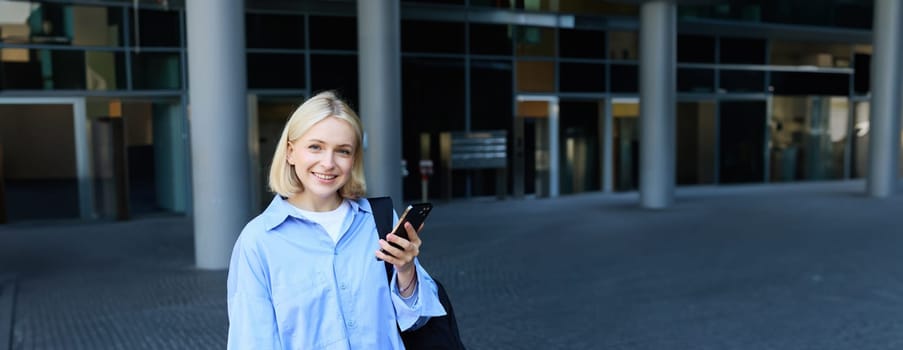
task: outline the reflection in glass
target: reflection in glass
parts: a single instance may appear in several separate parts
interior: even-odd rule
[[[623,101],[615,99],[612,104],[613,128],[613,160],[614,190],[619,191],[628,191],[638,189],[639,183],[639,100],[627,100]]]
[[[809,42],[786,41],[774,40],[771,47],[770,63],[776,65],[804,66],[827,67],[850,67],[851,55],[851,45],[847,44],[828,44]]]
[[[676,126],[677,156],[676,160],[677,184],[681,185],[704,184],[714,184],[716,135],[715,124],[715,102],[703,101],[705,102],[681,102],[677,104],[677,121]]]
[[[181,88],[181,67],[180,56],[178,52],[143,52],[141,53],[132,53],[132,63],[133,89],[146,89],[157,90],[170,89],[175,90]]]
[[[560,110],[559,129],[559,148],[560,152],[559,159],[559,188],[560,194],[567,194],[601,190],[601,150],[599,142],[601,138],[601,121],[604,115],[604,101],[561,101],[559,106]]]
[[[421,156],[421,150],[416,145],[420,145],[421,134],[427,133],[431,136],[433,145],[438,145],[439,133],[451,131],[461,131],[465,129],[465,83],[465,64],[463,59],[427,58],[404,57],[402,61],[402,140],[401,145],[415,145],[402,148],[402,157],[407,161],[408,169],[416,165]],[[461,197],[467,194],[466,181],[468,177],[465,170],[457,170],[453,176],[452,193],[447,195],[442,185],[445,180],[442,175],[445,170],[441,167],[439,147],[431,147],[431,159],[435,160],[434,179],[430,181],[429,193],[445,196]],[[420,176],[408,176],[403,180],[404,192],[413,197],[418,197],[421,192]]]
[[[554,81],[554,63],[549,61],[516,61],[517,87],[517,91],[532,92],[552,92],[555,90]]]
[[[556,42],[555,29],[550,28],[521,26],[513,27],[515,37],[515,50],[517,56],[533,56],[552,57],[556,55]]]
[[[855,119],[853,129],[853,138],[851,153],[852,160],[850,178],[861,178],[866,176],[868,172],[869,132],[870,116],[870,102],[856,102],[854,108]]]
[[[771,134],[770,150],[771,154],[771,181],[780,182],[785,181],[839,179],[843,177],[843,169],[844,149],[847,137],[848,113],[848,98],[819,96],[801,97],[792,97],[778,96],[773,99],[773,108],[770,122]]]
[[[612,31],[609,35],[610,40],[608,57],[609,59],[626,60],[638,60],[638,32],[626,32]]]
[[[68,104],[48,105],[20,105],[0,104],[0,138],[3,142],[3,180],[5,184],[7,217],[10,222],[39,219],[78,218],[80,213],[78,175],[77,170],[74,131],[73,106]],[[52,203],[48,204],[48,199],[52,199]]]
[[[117,7],[112,8],[88,6],[78,6],[49,3],[34,3],[2,1],[3,20],[0,24],[0,33],[3,41],[8,43],[23,44],[29,43],[51,45],[108,46],[122,46],[122,10]]]
[[[103,51],[59,50],[35,49],[0,49],[0,54],[3,58],[0,62],[0,88],[5,89],[28,90],[99,90],[104,91],[120,89],[125,89],[125,71],[123,53]]]

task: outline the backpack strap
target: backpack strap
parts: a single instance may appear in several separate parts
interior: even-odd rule
[[[378,237],[384,240],[392,228],[392,221],[393,217],[392,213],[393,203],[391,197],[373,197],[368,198],[373,214],[377,229]],[[385,267],[388,281],[391,282],[393,270],[393,266],[387,262],[385,262]]]

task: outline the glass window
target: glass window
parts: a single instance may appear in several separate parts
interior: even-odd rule
[[[792,24],[802,25],[833,26],[852,28],[867,29],[871,27],[873,6],[872,1],[852,0],[811,0],[807,1],[743,1],[738,4],[720,3],[716,5],[682,5],[678,7],[678,18],[706,18]]]
[[[73,6],[69,5],[46,3],[16,3],[6,2],[3,7],[4,17],[0,27],[0,34],[4,42],[19,44],[31,43],[49,45],[110,46],[122,46],[122,8],[115,7]]]
[[[310,43],[311,49],[338,50],[357,50],[357,42],[358,38],[356,18],[352,17],[316,16],[310,16]]]
[[[479,7],[488,7],[510,9],[517,9],[530,11],[557,12],[593,15],[626,16],[638,16],[638,6],[630,4],[625,4],[609,1],[583,0],[570,0],[566,1],[552,0],[523,1],[521,0],[469,0],[470,6]]]
[[[594,58],[605,59],[605,32],[600,31],[565,29],[559,29],[559,43],[560,47],[559,52],[560,57],[589,58]]]
[[[610,32],[609,37],[610,41],[609,46],[609,53],[608,55],[609,59],[626,60],[637,60],[639,56],[638,53],[638,32]]]
[[[848,95],[850,75],[845,73],[822,73],[800,72],[786,72],[774,71],[770,73],[771,75],[771,91],[776,94],[801,95]]]
[[[0,89],[32,90],[108,90],[125,89],[125,78],[124,55],[120,53],[97,51],[86,51],[27,49],[0,49]]]
[[[762,39],[736,38],[721,37],[720,42],[720,48],[719,57],[720,63],[731,64],[766,64],[766,40]]]
[[[402,2],[407,3],[419,3],[430,4],[451,5],[464,5],[466,0],[402,0]]]
[[[710,184],[714,183],[715,148],[716,144],[715,121],[715,102],[679,102],[676,109],[677,121],[677,157],[676,161],[677,183],[681,185],[704,184]]]
[[[304,17],[297,15],[286,15],[246,13],[246,46],[249,48],[276,48],[305,49],[304,32]]]
[[[712,92],[714,84],[714,70],[710,69],[699,69],[681,68],[677,70],[677,90],[683,92]]]
[[[848,98],[815,96],[799,97],[775,96],[772,101],[772,108],[770,125],[770,180],[776,182],[803,180],[816,180],[839,179],[843,177],[844,150],[848,131]]]
[[[516,51],[516,55],[521,56],[531,56],[554,57],[556,53],[556,42],[555,29],[538,27],[514,26]]]
[[[854,91],[858,94],[867,94],[870,90],[871,54],[856,53],[854,56]]]
[[[311,91],[335,90],[350,103],[352,108],[356,110],[359,104],[358,61],[358,55],[311,55]]]
[[[720,183],[737,183],[760,182],[764,181],[764,152],[766,112],[766,101],[724,101],[720,103],[719,146],[719,165]]]
[[[517,85],[517,90],[527,92],[551,92],[555,91],[554,77],[555,79],[554,63],[549,61],[519,61],[516,63]]]
[[[464,27],[465,23],[419,21],[409,20],[403,20],[401,23],[401,43],[403,52],[423,52],[446,53],[464,53],[465,44]]]
[[[677,42],[677,61],[691,63],[715,63],[715,41],[713,37],[694,35],[678,35]]]
[[[720,70],[720,89],[729,93],[742,93],[749,92],[760,93],[765,92],[765,72],[761,71],[745,70]]]
[[[402,100],[403,104],[402,127],[402,157],[407,160],[408,168],[413,170],[421,156],[420,142],[422,133],[428,134],[431,140],[430,158],[434,160],[436,175],[435,187],[431,187],[430,193],[441,194],[443,179],[441,175],[445,170],[441,165],[438,145],[439,133],[449,131],[464,131],[465,121],[465,72],[463,59],[409,58],[402,58]],[[419,176],[407,176],[403,181],[405,193],[412,197],[419,197],[421,185]],[[464,176],[455,176],[456,181],[463,181],[452,186],[456,190],[463,190]],[[367,119],[365,114],[362,118]]]
[[[832,26],[836,25],[867,29],[871,26],[872,6],[871,1],[827,0],[811,0],[798,2],[764,2],[762,9],[763,18],[764,22],[810,25]]]
[[[716,5],[678,5],[678,19],[693,19],[697,18],[708,19],[708,18],[715,19],[741,20],[746,21],[757,22],[761,21],[761,4],[727,4],[724,3]]]
[[[511,61],[492,61],[472,60],[471,65],[471,129],[476,130],[510,129],[513,115],[512,106],[512,78],[513,70]]]
[[[601,121],[604,109],[601,101],[570,101],[564,100],[559,103],[560,116],[559,121],[559,162],[558,166],[560,170],[559,187],[561,194],[569,194],[601,190],[601,147],[600,143]]]
[[[512,54],[512,41],[511,37],[512,33],[512,27],[508,25],[500,25],[488,24],[470,23],[470,53],[475,54],[498,55],[504,55],[508,56]]]
[[[171,53],[167,52],[143,52],[139,54],[132,54],[132,67],[133,89],[181,89],[181,84],[180,55],[176,52]]]
[[[601,92],[605,91],[605,64],[560,62],[559,67],[559,77],[560,75],[559,87],[562,92]]]
[[[636,65],[622,64],[613,64],[611,67],[611,92],[625,92],[629,93],[638,92],[638,83],[639,79],[638,66]]]
[[[640,152],[639,131],[639,103],[638,99],[621,100],[615,98],[612,103],[613,129],[612,127],[613,147],[612,151],[613,157],[613,178],[615,191],[627,191],[637,189],[639,185],[639,156]]]
[[[305,79],[305,59],[304,55],[298,54],[279,54],[257,53],[247,53],[247,71],[248,87],[254,89],[302,89],[306,86]]]
[[[770,63],[776,65],[810,66],[823,67],[850,67],[851,51],[851,45],[843,44],[826,44],[809,42],[781,41],[772,41],[771,59]]]
[[[512,80],[513,69],[511,61],[492,61],[472,60],[471,65],[471,130],[477,131],[486,130],[505,130],[510,141],[513,136],[513,129]],[[472,172],[472,195],[496,195],[496,170],[487,169]],[[509,141],[509,150],[511,142]]]
[[[132,39],[131,46],[176,47],[180,47],[181,39],[179,12],[173,10],[169,11],[143,9],[138,11],[138,41],[134,40],[135,34],[130,34]],[[131,29],[134,33],[136,29],[134,15],[130,11]]]

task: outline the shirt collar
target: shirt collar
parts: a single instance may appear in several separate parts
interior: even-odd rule
[[[266,209],[262,215],[266,218],[266,230],[270,231],[277,227],[287,220],[290,216],[305,221],[309,222],[310,220],[299,213],[297,209],[293,206],[283,197],[277,194]],[[367,213],[371,213],[371,208],[368,201],[364,198],[350,199],[348,201],[351,207],[349,211],[354,212],[360,211]]]

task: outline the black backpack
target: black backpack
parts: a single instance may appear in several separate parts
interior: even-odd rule
[[[406,348],[415,350],[426,349],[447,349],[464,350],[465,348],[460,338],[456,320],[450,300],[442,284],[435,277],[433,278],[438,288],[438,295],[441,304],[448,314],[444,316],[430,318],[428,322],[420,328],[411,331],[401,332],[401,337]],[[392,228],[393,214],[393,203],[390,197],[367,198],[371,205],[379,236],[383,240]],[[390,283],[393,271],[393,265],[385,263],[387,277]]]

